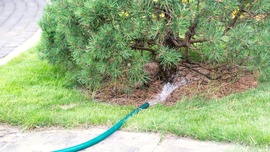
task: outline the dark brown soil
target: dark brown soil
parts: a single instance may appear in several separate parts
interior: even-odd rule
[[[173,77],[173,82],[176,82],[183,78],[187,79],[187,84],[175,90],[167,99],[165,103],[167,105],[173,105],[184,97],[189,99],[196,96],[202,96],[209,99],[225,97],[233,93],[242,92],[250,88],[256,87],[258,83],[256,78],[249,72],[229,67],[225,67],[214,70],[209,70],[208,65],[204,64],[204,65],[199,64],[195,65],[184,63],[177,68],[177,72]],[[137,106],[154,98],[154,96],[160,92],[164,84],[161,80],[152,80],[147,88],[141,85],[135,86],[132,93],[115,93],[112,88],[108,88],[104,89],[98,91],[95,97],[99,100],[104,102],[122,105],[133,105]],[[143,70],[147,72],[151,75],[152,79],[157,72],[153,67],[157,67],[158,66],[146,65],[150,67],[148,72],[147,68]]]
[[[171,96],[167,98],[167,103],[165,103],[170,105],[173,104],[182,99],[183,97],[190,98],[197,96],[202,96],[208,99],[215,99],[230,95],[229,94],[242,92],[251,88],[256,87],[258,83],[256,79],[253,75],[244,75],[246,76],[241,76],[230,82],[225,82],[221,80],[213,80],[206,84],[203,84],[198,81],[191,83],[180,88],[174,91]]]

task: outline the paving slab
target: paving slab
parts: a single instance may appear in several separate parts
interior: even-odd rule
[[[157,133],[149,133],[129,132],[120,130],[116,132],[108,138],[97,144],[83,151],[86,152],[220,152],[233,151],[239,147],[239,146],[233,144],[219,143],[207,141],[201,141],[184,138],[181,138],[170,135],[166,135],[161,137],[161,135]],[[72,129],[54,128],[36,129],[28,131],[23,131],[18,128],[5,125],[0,125],[0,151],[11,152],[20,152],[24,151],[31,152],[47,152],[64,148],[76,145],[89,140],[106,131],[106,128],[95,128],[97,127],[90,128]]]
[[[1,129],[0,132],[0,140],[1,138],[0,147],[0,151],[11,152],[19,152],[23,151],[34,152],[47,152],[60,149],[84,142],[96,136],[105,131],[105,129],[100,129],[92,128],[85,130],[80,129],[68,130],[63,129],[61,130],[57,129],[38,131],[27,131],[23,132],[19,130],[13,129],[1,135]],[[144,133],[128,132],[119,131],[114,134],[105,140],[96,145],[83,151],[89,152],[93,151],[96,152],[109,152],[113,151],[118,152],[151,152],[156,147],[160,140],[159,135],[155,134],[148,133]]]
[[[239,146],[234,145],[225,143],[219,143],[207,141],[201,141],[184,138],[170,137],[167,136],[157,147],[155,150],[155,152],[162,152],[171,151],[176,152],[180,150],[181,148],[181,152],[220,152],[233,151],[237,149],[238,149]]]

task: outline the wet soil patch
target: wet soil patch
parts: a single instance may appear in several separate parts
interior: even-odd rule
[[[256,78],[251,72],[247,71],[242,71],[238,69],[234,68],[228,67],[219,68],[214,70],[210,68],[209,69],[207,64],[198,64],[194,65],[183,63],[177,67],[177,71],[175,75],[173,75],[172,83],[175,83],[184,78],[187,82],[187,84],[182,86],[177,89],[169,96],[164,104],[169,105],[173,105],[184,97],[188,99],[198,96],[204,97],[208,99],[214,99],[223,97],[235,93],[242,92],[250,88],[256,87],[258,83]],[[132,105],[137,106],[149,101],[155,97],[162,89],[165,83],[159,80],[152,79],[148,85],[148,86],[139,85],[134,87],[131,92],[116,92],[113,88],[107,87],[96,92],[95,98],[100,101],[114,104],[123,105]],[[148,73],[156,73],[155,69],[150,68],[151,71]]]

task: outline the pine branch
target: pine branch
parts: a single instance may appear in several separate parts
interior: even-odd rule
[[[180,43],[179,40],[177,40],[171,36],[170,37],[171,42],[175,45],[175,46],[180,48],[181,47],[188,47],[189,45],[188,46],[184,39],[181,39],[180,37]],[[208,41],[208,39],[204,38],[202,39],[197,39],[191,40],[190,39],[189,44],[199,43],[202,43]]]
[[[240,16],[244,11],[244,6],[242,5],[237,13],[230,24],[226,26],[226,28],[223,33],[222,36],[223,36],[234,26],[235,26],[236,21],[237,21]]]
[[[204,38],[202,39],[198,39],[190,40],[190,44],[198,43],[202,43],[208,41],[208,39]]]
[[[131,46],[132,49],[136,50],[149,51],[150,52],[154,55],[156,55],[156,50],[149,48],[138,46],[134,45],[136,46]]]

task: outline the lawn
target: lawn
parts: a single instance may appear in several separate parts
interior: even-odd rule
[[[78,91],[70,81],[70,76],[66,74],[57,67],[53,67],[46,62],[39,59],[37,51],[33,48],[8,64],[0,67],[0,122],[21,126],[27,128],[56,126],[67,127],[77,127],[85,125],[97,125],[110,126],[118,121],[136,107],[124,106],[112,105],[95,101]],[[128,120],[124,127],[125,130],[146,131],[166,133],[171,133],[180,136],[187,136],[202,140],[209,140],[231,142],[253,146],[265,147],[270,146],[270,83],[261,83],[258,87],[239,94],[233,94],[227,97],[220,99],[207,100],[199,97],[195,97],[190,100],[184,99],[180,101],[174,106],[157,105],[141,112]]]

